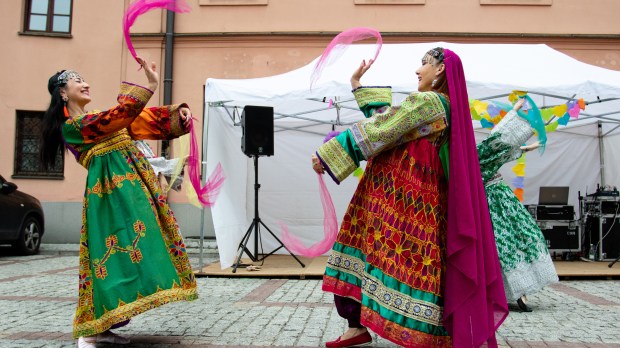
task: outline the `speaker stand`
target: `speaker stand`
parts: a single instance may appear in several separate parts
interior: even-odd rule
[[[254,186],[254,217],[252,222],[242,239],[239,246],[239,251],[236,263],[233,265],[232,273],[236,273],[237,268],[240,266],[243,253],[245,252],[250,258],[254,262],[262,261],[282,248],[286,249],[289,254],[303,267],[305,268],[305,266],[281,241],[262,221],[259,216],[258,193],[260,186],[258,182],[258,155],[252,155],[254,162],[255,183]],[[261,252],[262,250],[262,242],[260,238],[260,228],[261,224],[279,244],[281,245],[268,254],[260,254],[263,256],[259,258],[258,247],[259,241],[261,244]],[[254,254],[246,247],[251,237],[254,231]]]
[[[619,261],[620,261],[620,254],[616,259],[608,264],[609,269],[610,268],[614,266],[613,265]]]

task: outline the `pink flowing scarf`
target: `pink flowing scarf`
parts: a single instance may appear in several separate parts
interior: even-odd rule
[[[213,172],[206,181],[204,186],[201,186],[200,179],[200,167],[199,154],[193,119],[190,125],[190,151],[188,159],[188,175],[192,186],[196,192],[198,198],[202,205],[207,206],[213,206],[224,180],[223,170],[219,162]]]
[[[319,174],[318,178],[321,198],[324,214],[324,236],[322,240],[309,247],[305,246],[298,238],[290,233],[288,228],[284,223],[279,222],[282,232],[282,243],[291,251],[302,256],[313,257],[320,256],[328,251],[332,248],[337,236],[338,230],[338,223],[332,199],[323,180],[323,176]],[[335,37],[326,48],[317,62],[311,76],[310,88],[318,81],[324,68],[336,60],[344,51],[348,46],[354,42],[371,38],[376,38],[377,47],[375,52],[374,61],[378,56],[382,46],[382,38],[379,31],[371,28],[363,27],[354,27],[342,32]]]
[[[136,0],[128,6],[123,18],[123,27],[124,37],[128,48],[131,54],[135,59],[137,56],[130,37],[130,29],[131,27],[139,16],[153,9],[164,9],[180,13],[189,12],[192,8],[183,0]]]
[[[190,151],[188,159],[188,166],[189,178],[192,185],[197,194],[198,200],[205,206],[211,206],[214,204],[224,179],[223,171],[220,164],[217,165],[214,171],[205,183],[205,186],[201,186],[200,179],[200,166],[198,146],[193,121],[190,124]],[[140,15],[154,9],[164,9],[180,13],[189,12],[192,8],[183,0],[136,0],[128,6],[123,18],[123,28],[124,36],[128,49],[135,60],[137,56],[130,37],[130,29]]]
[[[453,52],[446,49],[444,53],[450,100],[450,152],[449,167],[450,171],[448,199],[447,260],[443,322],[451,336],[455,347],[478,347],[486,343],[490,347],[497,347],[495,332],[507,316],[508,311],[499,261],[486,198],[481,176],[469,106],[465,77],[460,57]]]
[[[366,27],[355,27],[346,30],[337,35],[326,48],[317,62],[311,76],[310,89],[320,77],[324,68],[333,62],[344,53],[344,51],[348,46],[354,42],[375,37],[377,46],[374,58],[375,61],[380,52],[382,45],[382,38],[379,31]]]
[[[308,257],[316,257],[324,254],[332,248],[338,233],[338,223],[332,199],[326,186],[322,175],[318,174],[317,173],[320,190],[320,195],[324,213],[324,239],[307,248],[295,235],[290,234],[287,226],[280,221],[279,224],[282,229],[282,242],[291,252]]]

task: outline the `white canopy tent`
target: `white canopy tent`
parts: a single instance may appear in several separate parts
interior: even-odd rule
[[[317,178],[311,168],[310,157],[330,130],[344,130],[353,122],[362,118],[350,90],[349,77],[361,61],[374,55],[375,45],[353,45],[323,71],[322,76],[310,90],[310,79],[316,60],[305,66],[284,74],[262,78],[237,80],[207,79],[205,92],[206,114],[203,153],[207,154],[207,172],[211,172],[217,163],[222,163],[226,179],[216,205],[211,209],[222,267],[226,268],[234,263],[240,241],[254,218],[254,163],[240,150],[241,136],[240,115],[245,105],[274,106],[275,156],[259,158],[259,211],[261,219],[275,235],[280,236],[279,220],[286,223],[291,231],[310,245],[322,238],[323,214],[319,196]],[[389,85],[393,87],[395,105],[418,86],[415,72],[423,55],[428,49],[439,46],[453,50],[462,58],[470,99],[506,101],[506,96],[515,89],[528,91],[539,107],[561,104],[574,98],[583,98],[588,106],[578,119],[548,135],[548,146],[543,156],[533,153],[527,156],[524,203],[537,203],[539,186],[570,186],[571,204],[577,206],[577,194],[591,193],[598,183],[620,184],[618,161],[620,155],[620,72],[585,64],[543,45],[459,44],[440,43],[390,44],[384,45],[376,62],[363,78],[364,85]],[[351,177],[338,186],[325,176],[340,220],[359,179]],[[261,227],[261,242],[267,254],[280,245]],[[488,132],[474,121],[478,140],[484,139]],[[514,176],[507,165],[501,170],[508,182]],[[253,251],[253,237],[248,245]]]

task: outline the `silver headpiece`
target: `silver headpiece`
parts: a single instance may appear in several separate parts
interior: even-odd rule
[[[444,58],[444,53],[439,51],[438,49],[430,49],[425,55],[422,60],[422,64],[426,63],[426,58],[428,57],[432,57],[436,59],[438,63],[443,62]]]
[[[71,70],[65,70],[58,76],[57,81],[58,85],[66,84],[70,79],[82,79],[80,75],[75,71]]]

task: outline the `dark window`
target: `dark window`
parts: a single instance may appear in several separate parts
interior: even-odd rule
[[[67,34],[71,33],[72,3],[73,0],[27,0],[26,5],[25,24],[24,32],[31,32],[58,33]]]
[[[64,170],[64,155],[63,151],[58,151],[55,167],[48,170],[44,170],[40,156],[40,133],[44,112],[38,111],[25,111],[17,110],[15,150],[14,177],[58,178],[63,178]]]

